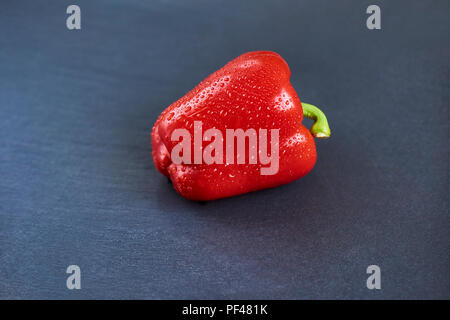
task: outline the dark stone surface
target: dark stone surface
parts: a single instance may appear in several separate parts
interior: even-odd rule
[[[446,1],[376,1],[382,10],[382,31],[369,31],[365,26],[367,1],[109,1],[21,1],[3,0],[0,7],[0,298],[371,298],[450,298],[449,261],[449,159],[450,45],[448,40],[450,3]],[[327,141],[318,141],[318,161],[311,174],[289,185],[201,205],[181,198],[155,169],[151,160],[150,131],[159,113],[211,73],[239,54],[257,49],[274,50],[285,58],[292,69],[292,82],[302,100],[321,106],[328,116],[334,136]],[[82,8],[82,31],[66,30],[66,7],[74,2]],[[66,267],[72,263],[82,267],[82,290],[66,290]],[[373,263],[382,267],[382,291],[366,289],[366,268]]]

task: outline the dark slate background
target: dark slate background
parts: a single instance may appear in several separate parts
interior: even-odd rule
[[[450,298],[449,261],[449,167],[450,1],[208,1],[144,1],[140,0],[52,1],[1,0],[0,8],[0,298],[122,298],[169,299],[192,298],[375,299]],[[302,100],[321,106],[328,117],[333,135],[328,141],[317,141],[318,161],[311,174],[289,185],[201,205],[181,198],[152,165],[150,141],[151,128],[160,112],[207,76],[233,58],[249,50],[273,50],[281,54],[291,66],[293,83]],[[382,30],[372,32],[365,27],[367,5],[376,3],[382,8]],[[82,31],[69,31],[66,27],[66,7],[76,2],[82,9]],[[73,263],[82,267],[82,290],[67,290],[65,268]],[[366,289],[366,268],[373,263],[382,267],[382,290]]]

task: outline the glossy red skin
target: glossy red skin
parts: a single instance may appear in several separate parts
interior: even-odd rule
[[[268,51],[258,51],[243,54],[209,76],[183,97],[169,106],[158,118],[152,130],[152,154],[156,168],[164,175],[170,178],[176,191],[186,198],[193,200],[206,201],[233,196],[257,190],[274,187],[294,181],[308,173],[313,167],[317,158],[314,140],[308,129],[302,125],[303,113],[300,100],[290,82],[290,70],[286,62],[277,53]],[[261,175],[260,168],[269,165],[252,164],[248,164],[248,156],[245,164],[173,164],[169,154],[178,141],[171,142],[172,131],[178,128],[185,128],[193,135],[193,121],[202,121],[203,133],[210,128],[220,129],[225,139],[225,129],[264,129],[279,129],[279,171],[274,175]],[[210,142],[203,142],[204,149]]]

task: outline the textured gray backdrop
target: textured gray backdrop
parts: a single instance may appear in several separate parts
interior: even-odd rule
[[[267,298],[375,298],[450,298],[449,259],[449,121],[450,1],[168,1],[116,0],[32,1],[2,0],[0,6],[0,298]],[[332,139],[317,142],[318,161],[311,174],[289,185],[201,205],[181,198],[155,169],[151,160],[150,131],[159,113],[212,72],[243,52],[260,49],[278,51],[288,62],[292,71],[292,82],[302,100],[321,106],[328,116],[333,134]],[[68,31],[65,26],[67,5],[77,3],[82,9],[82,31]],[[382,31],[369,31],[365,26],[367,5],[376,3],[382,8]],[[77,263],[82,270],[82,290],[66,290],[66,266]],[[366,268],[375,263],[382,269],[382,290],[369,291],[366,287]]]

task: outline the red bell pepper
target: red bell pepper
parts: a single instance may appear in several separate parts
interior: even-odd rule
[[[232,196],[292,182],[308,173],[314,166],[317,156],[313,137],[325,138],[330,136],[330,130],[325,116],[317,107],[301,102],[290,82],[290,70],[286,62],[276,52],[258,51],[243,54],[209,76],[183,97],[169,106],[158,118],[152,130],[152,156],[157,169],[171,180],[176,191],[186,198],[193,200],[205,201]],[[239,134],[232,136],[232,131],[240,133],[248,154],[239,154]],[[303,115],[315,121],[309,131],[302,123]],[[263,144],[263,137],[270,141],[270,146]],[[260,139],[255,146],[255,135]],[[183,133],[189,133],[190,137]]]

